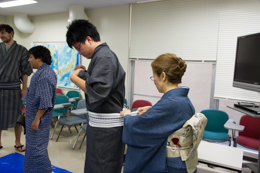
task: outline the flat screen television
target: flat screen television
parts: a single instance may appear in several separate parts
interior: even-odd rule
[[[236,55],[235,66],[234,70],[233,87],[235,87],[240,88],[248,90],[260,92],[260,33],[256,33],[256,34],[247,35],[245,36],[241,36],[237,38],[237,44]]]

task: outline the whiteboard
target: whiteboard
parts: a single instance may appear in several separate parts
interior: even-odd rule
[[[213,62],[186,62],[187,68],[185,73],[182,79],[182,83],[178,86],[185,86],[190,88],[188,96],[195,108],[196,113],[202,110],[210,108],[210,102],[212,89],[211,88],[212,84]],[[151,101],[152,105],[156,104],[163,94],[158,92],[153,82],[149,77],[153,75],[151,65],[152,60],[135,60],[134,83],[134,94],[133,101],[141,99]]]

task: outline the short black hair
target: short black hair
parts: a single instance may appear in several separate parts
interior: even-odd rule
[[[95,26],[87,20],[81,19],[75,19],[77,20],[73,20],[73,22],[67,27],[68,29],[67,34],[66,32],[67,43],[70,48],[72,48],[73,44],[74,44],[77,42],[85,43],[86,38],[87,36],[91,37],[95,42],[100,41],[100,36]]]
[[[43,46],[34,46],[36,47],[32,47],[29,51],[29,54],[31,54],[36,58],[34,59],[38,59],[41,58],[42,62],[47,63],[45,64],[51,65],[52,61],[51,58],[51,54],[48,48],[47,48]]]
[[[13,37],[14,35],[14,31],[12,27],[8,24],[0,24],[0,31],[3,31],[4,30],[9,33],[13,32]]]

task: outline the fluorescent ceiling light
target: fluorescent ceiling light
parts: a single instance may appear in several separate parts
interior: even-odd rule
[[[149,2],[162,1],[160,0],[145,0],[137,2],[138,3],[145,3]]]
[[[6,8],[10,7],[19,6],[31,4],[38,3],[37,1],[33,0],[14,0],[16,1],[1,2],[0,4],[0,8]]]

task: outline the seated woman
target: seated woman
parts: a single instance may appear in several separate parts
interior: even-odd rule
[[[177,130],[182,128],[183,124],[193,116],[195,112],[194,108],[188,97],[189,88],[182,88],[178,87],[187,66],[185,62],[174,54],[166,53],[168,54],[163,54],[156,58],[152,63],[153,76],[151,77],[159,92],[164,93],[161,99],[153,106],[138,108],[139,116],[131,116],[131,110],[126,110],[119,112],[124,118],[123,138],[123,142],[128,145],[124,168],[124,172],[128,173],[139,172],[154,172],[159,173],[167,172],[182,173],[187,172],[185,162],[180,157],[170,158],[166,157],[167,137]]]

